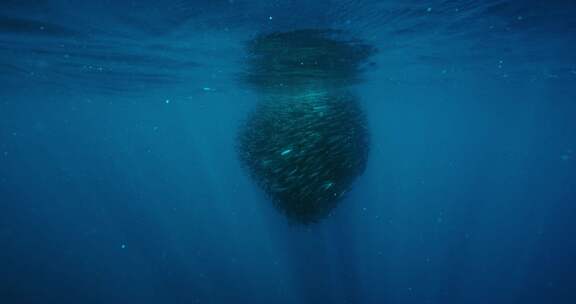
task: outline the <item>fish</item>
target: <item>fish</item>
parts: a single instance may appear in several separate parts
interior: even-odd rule
[[[365,113],[358,97],[350,87],[358,81],[360,66],[376,51],[371,45],[355,39],[340,39],[334,38],[341,32],[332,30],[299,30],[288,32],[280,32],[259,36],[248,44],[249,57],[243,82],[256,91],[259,100],[239,130],[237,138],[237,150],[242,166],[263,190],[274,206],[292,222],[303,224],[317,223],[333,211],[352,187],[355,180],[366,168],[370,147],[368,124]],[[315,62],[315,64],[299,64],[302,62]]]

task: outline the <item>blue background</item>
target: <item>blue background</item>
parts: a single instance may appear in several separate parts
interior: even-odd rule
[[[2,0],[0,12],[0,303],[547,303],[576,303],[575,285],[576,265],[576,4],[572,1],[418,1],[278,0],[132,1]],[[244,67],[244,44],[257,34],[304,28],[341,28],[379,48],[361,84],[355,87],[369,119],[372,146],[367,170],[332,216],[312,226],[291,225],[269,202],[241,168],[235,150],[237,132],[258,98],[237,80]]]

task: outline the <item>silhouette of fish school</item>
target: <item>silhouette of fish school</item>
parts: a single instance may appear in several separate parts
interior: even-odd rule
[[[276,207],[294,222],[306,224],[317,222],[329,214],[351,188],[354,181],[365,170],[369,149],[369,138],[366,119],[357,98],[348,87],[357,81],[362,62],[375,50],[359,41],[336,39],[341,33],[336,31],[302,30],[285,33],[275,33],[258,37],[249,43],[248,50],[250,55],[244,80],[255,89],[259,96],[259,102],[240,130],[238,138],[238,151],[241,161],[257,184],[264,190]]]

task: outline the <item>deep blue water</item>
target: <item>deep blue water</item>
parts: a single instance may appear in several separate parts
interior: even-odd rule
[[[0,303],[437,303],[576,303],[576,1],[472,1],[248,0],[84,1],[60,0],[2,0],[0,4]],[[368,167],[330,218],[309,226],[291,224],[273,206],[240,165],[235,147],[237,130],[256,103],[255,93],[237,81],[245,60],[245,44],[257,34],[312,28],[342,29],[379,49],[362,82],[355,87],[368,117],[372,143]]]

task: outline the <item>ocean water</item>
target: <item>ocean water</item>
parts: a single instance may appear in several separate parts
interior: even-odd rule
[[[352,0],[182,0],[148,1],[1,0],[0,5],[0,303],[322,303],[349,304],[576,303],[576,21],[576,1],[447,0]],[[367,116],[371,149],[365,170],[332,214],[316,224],[294,224],[278,211],[241,165],[237,151],[237,133],[257,103],[257,93],[238,79],[246,67],[246,43],[259,35],[303,29],[337,29],[372,45],[377,49],[363,73],[363,79],[353,87]]]

